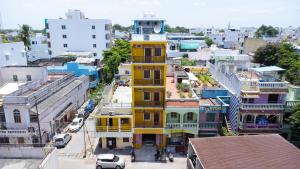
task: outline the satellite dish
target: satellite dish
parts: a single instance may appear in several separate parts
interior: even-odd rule
[[[161,25],[159,24],[155,26],[154,29],[155,34],[156,33],[160,33],[161,31]]]

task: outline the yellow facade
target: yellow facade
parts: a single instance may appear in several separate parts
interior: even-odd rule
[[[125,117],[119,116],[100,116],[98,117],[97,118],[96,131],[99,132],[131,132],[132,130],[132,118],[131,118],[124,116]]]
[[[165,116],[165,109],[164,111],[165,103],[166,77],[166,66],[165,62],[166,58],[166,48],[167,42],[161,41],[131,41],[132,51],[132,99],[133,103],[132,104],[134,135],[133,141],[136,148],[141,147],[144,141],[148,139],[152,139],[156,146],[160,147],[164,147],[166,143],[166,137],[164,133],[164,129],[166,121]]]

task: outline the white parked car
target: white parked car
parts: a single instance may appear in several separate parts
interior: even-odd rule
[[[66,133],[62,134],[59,134],[54,136],[54,146],[58,148],[63,147],[65,147],[67,143],[71,140],[72,136],[70,134]]]
[[[120,169],[124,169],[125,167],[125,161],[121,158],[120,157],[113,154],[100,154],[102,155],[98,155],[97,158],[96,165],[96,169],[113,168]]]
[[[70,125],[69,126],[69,130],[72,132],[78,131],[83,125],[84,123],[84,119],[82,118],[74,118]]]

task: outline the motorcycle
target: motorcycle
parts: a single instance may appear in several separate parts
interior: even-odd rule
[[[171,154],[170,150],[167,150],[167,155],[169,159],[170,162],[173,162],[174,161],[174,157],[172,153]]]
[[[131,162],[135,162],[136,160],[136,154],[134,149],[132,149],[131,154]]]
[[[161,158],[161,154],[159,150],[156,150],[155,157],[155,161],[159,161]]]

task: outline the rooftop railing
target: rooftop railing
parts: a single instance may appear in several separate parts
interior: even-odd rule
[[[272,103],[261,104],[251,103],[242,103],[240,106],[241,109],[256,110],[283,110],[284,108],[284,104]]]

